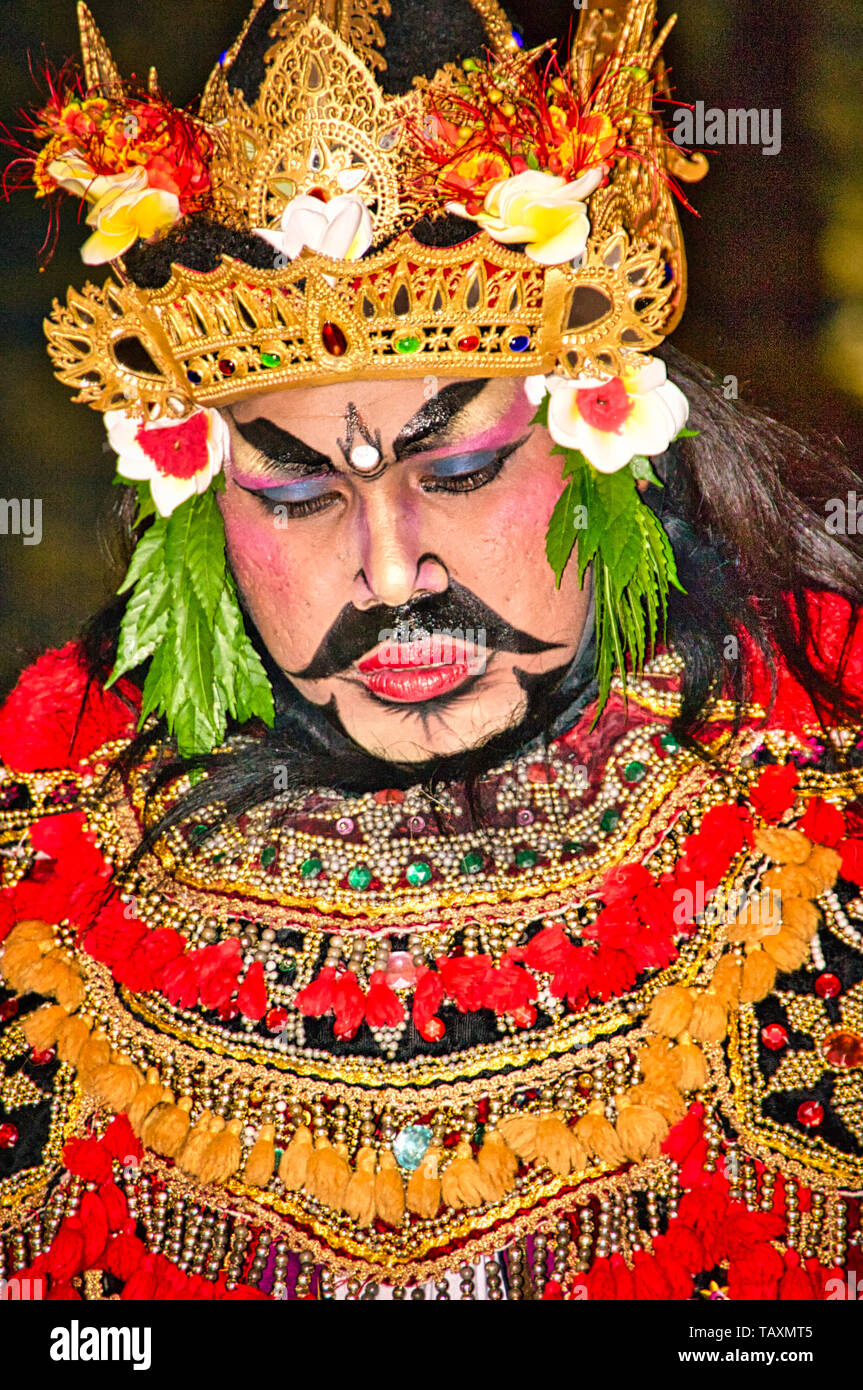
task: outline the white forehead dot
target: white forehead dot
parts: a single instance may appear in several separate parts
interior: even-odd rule
[[[354,447],[351,453],[350,460],[353,467],[361,471],[368,471],[377,467],[381,457],[379,451],[375,446],[363,443]]]

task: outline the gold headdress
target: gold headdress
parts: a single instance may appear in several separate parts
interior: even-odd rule
[[[82,258],[91,265],[111,261],[114,276],[56,303],[45,327],[58,376],[104,416],[121,478],[138,484],[142,535],[121,592],[129,592],[112,679],[148,663],[141,715],[162,714],[182,753],[205,754],[222,741],[228,720],[273,719],[272,691],[239,609],[216,494],[230,436],[218,407],[266,391],[366,378],[519,376],[564,457],[564,490],[549,521],[546,553],[559,581],[578,537],[579,582],[590,565],[596,594],[597,670],[601,702],[629,656],[637,669],[657,638],[676,573],[671,545],[654,513],[639,502],[634,480],[657,480],[648,462],[684,430],[688,404],[650,351],[675,325],[685,305],[685,262],[672,190],[674,177],[699,178],[706,166],[666,140],[652,101],[666,86],[660,51],[671,22],[655,35],[655,0],[623,0],[609,8],[583,10],[570,60],[560,66],[551,47],[525,53],[495,0],[448,0],[438,13],[486,53],[427,60],[423,78],[400,72],[389,96],[385,38],[393,11],[413,24],[426,13],[406,0],[257,0],[243,32],[210,77],[197,113],[179,111],[163,99],[153,70],[146,92],[127,91],[87,8],[79,4],[84,73],[76,84],[62,71],[34,123],[42,143],[31,168],[38,193],[71,192],[90,203]]]
[[[362,259],[340,259],[307,249],[259,268],[226,255],[217,268],[205,273],[183,267],[181,246],[166,284],[149,290],[135,284],[120,255],[113,263],[117,278],[70,293],[45,322],[50,352],[60,379],[78,391],[76,398],[106,412],[132,403],[150,419],[185,416],[193,406],[221,406],[248,395],[295,385],[411,374],[482,376],[560,372],[616,375],[633,355],[650,351],[677,323],[685,299],[685,259],[668,174],[692,178],[704,171],[667,142],[652,109],[654,87],[665,83],[659,51],[671,22],[655,37],[655,0],[582,12],[570,65],[556,79],[567,103],[612,117],[617,144],[604,181],[588,198],[590,235],[576,263],[544,264],[476,226],[470,239],[446,246],[423,244],[413,232],[423,214],[445,210],[443,195],[435,209],[420,167],[431,115],[487,97],[491,80],[518,82],[528,64],[495,0],[469,0],[483,20],[494,63],[446,67],[405,94],[388,98],[379,17],[389,14],[389,0],[300,0],[274,9],[261,87],[250,100],[230,79],[250,27],[274,0],[257,0],[244,32],[212,73],[194,122],[211,145],[209,219],[241,233],[278,229],[287,207],[301,197],[361,199],[370,217],[371,244]],[[117,69],[85,6],[79,7],[87,95],[118,101],[123,90]]]

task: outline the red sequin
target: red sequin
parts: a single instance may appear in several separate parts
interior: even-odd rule
[[[784,1026],[776,1022],[761,1029],[761,1039],[764,1045],[771,1051],[777,1051],[782,1049],[788,1044],[788,1033]]]
[[[826,999],[832,998],[840,994],[842,989],[841,981],[835,974],[829,973],[823,973],[816,979],[814,987],[816,994],[820,997]]]
[[[823,1106],[817,1101],[812,1100],[802,1103],[797,1110],[797,1117],[800,1123],[809,1128],[816,1128],[822,1123],[824,1116]]]

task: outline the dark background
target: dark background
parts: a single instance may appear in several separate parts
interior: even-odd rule
[[[682,212],[690,269],[689,307],[673,339],[680,348],[739,381],[740,393],[799,426],[815,428],[859,461],[863,440],[863,4],[852,0],[678,0],[679,21],[666,49],[678,98],[711,106],[781,109],[782,149],[774,158],[751,146],[713,149],[709,178],[687,190],[701,218]],[[0,694],[11,685],[20,667],[46,647],[72,636],[83,618],[105,600],[116,582],[98,526],[110,500],[114,465],[99,413],[70,402],[69,393],[53,378],[40,324],[54,296],[64,297],[67,285],[105,279],[105,268],[85,269],[77,253],[84,234],[75,224],[78,202],[68,199],[56,255],[41,275],[37,257],[47,225],[46,207],[24,190],[0,206],[2,262],[0,349],[0,496],[43,499],[43,540],[40,546],[24,546],[20,537],[0,536]],[[124,77],[157,66],[164,92],[180,105],[195,99],[221,51],[233,41],[247,15],[250,0],[91,0],[91,7]],[[15,124],[14,111],[34,100],[27,59],[58,61],[78,51],[74,0],[0,0],[0,83],[6,124]],[[567,32],[574,10],[561,0],[509,3],[531,42]]]

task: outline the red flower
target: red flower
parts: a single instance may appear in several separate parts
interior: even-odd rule
[[[815,843],[835,848],[845,834],[845,820],[841,811],[820,797],[812,797],[809,802],[806,811],[797,828]]]
[[[90,956],[111,968],[121,972],[116,977],[124,984],[123,966],[127,964],[136,948],[144,939],[149,929],[137,918],[125,918],[121,905],[116,900],[101,912],[95,923],[82,937],[81,944]]]
[[[627,864],[610,869],[604,876],[599,889],[599,896],[607,906],[621,899],[630,899],[643,890],[651,887],[652,881],[649,871],[642,864]]]
[[[99,1195],[104,1206],[109,1227],[112,1232],[120,1231],[129,1219],[129,1215],[125,1197],[115,1182],[109,1182],[101,1185],[99,1189]]]
[[[108,1126],[100,1142],[104,1150],[112,1157],[125,1163],[131,1159],[138,1160],[142,1157],[144,1151],[140,1142],[134,1133],[126,1115],[120,1114],[113,1119]]]
[[[121,681],[110,693],[91,682],[79,648],[71,643],[60,649],[48,651],[23,673],[0,713],[0,760],[9,767],[21,771],[73,767],[106,741],[132,735],[137,715],[120,697],[137,698],[137,693],[128,681]]]
[[[68,1140],[63,1150],[63,1162],[68,1171],[86,1181],[101,1183],[111,1180],[113,1173],[110,1153],[94,1138],[73,1138]]]
[[[14,908],[13,901],[5,890],[0,895],[0,942],[2,942],[8,934],[17,919],[17,915]]]
[[[384,971],[375,971],[370,975],[369,986],[365,1006],[366,1017],[370,1026],[376,1028],[393,1027],[404,1020],[404,1008],[397,995],[386,982],[386,975]]]
[[[105,1257],[105,1265],[108,1271],[120,1280],[128,1281],[139,1267],[146,1253],[146,1248],[141,1240],[130,1234],[124,1234],[115,1237],[108,1245]]]
[[[854,837],[846,840],[839,845],[841,856],[841,877],[859,886],[863,886],[863,838]]]
[[[354,1037],[362,1024],[365,1014],[365,998],[359,986],[356,974],[348,969],[337,979],[333,991],[333,1007],[335,1014],[334,1033],[337,1038],[349,1039]]]
[[[146,932],[127,959],[120,961],[114,971],[115,979],[135,992],[146,992],[157,988],[166,965],[181,956],[185,948],[185,940],[179,932],[169,928],[159,928]]]
[[[81,1217],[66,1217],[43,1258],[45,1271],[55,1280],[65,1283],[84,1269],[85,1255],[85,1240]]]
[[[332,1009],[336,976],[335,967],[324,967],[318,977],[297,994],[295,1002],[297,1009],[306,1016],[321,1017]]]
[[[108,1240],[109,1228],[107,1215],[103,1202],[97,1192],[85,1191],[81,1199],[80,1208],[80,1218],[82,1223],[84,1238],[84,1268],[92,1268],[102,1255]]]
[[[198,952],[190,952],[172,961],[161,971],[159,985],[166,998],[177,1007],[185,1009],[192,1008],[199,998],[199,984],[197,964],[193,958]]]
[[[567,964],[575,948],[571,940],[559,925],[553,925],[542,929],[532,938],[527,947],[520,949],[518,954],[530,968],[546,973],[551,973],[560,969]]]
[[[497,1013],[509,1013],[530,1003],[537,997],[538,989],[536,982],[527,972],[508,957],[504,956],[499,967],[488,972],[483,989],[483,1004]]]
[[[770,766],[764,769],[755,785],[750,792],[749,797],[756,811],[766,820],[777,820],[793,804],[795,791],[799,778],[799,771],[792,763],[781,766]]]
[[[216,969],[207,972],[201,980],[200,999],[203,1008],[207,1010],[224,1008],[231,999],[237,987],[238,979],[238,967],[236,963],[225,962]]]
[[[444,999],[444,986],[440,975],[433,971],[427,969],[417,984],[414,995],[412,1015],[414,1024],[418,1031],[422,1030],[436,1013]]]
[[[624,950],[603,948],[594,957],[590,974],[589,990],[592,997],[601,1000],[608,1000],[622,993],[634,983],[638,973],[632,957]]]
[[[594,964],[594,953],[588,949],[573,947],[567,961],[556,970],[549,984],[550,992],[557,998],[566,998],[571,1009],[581,1008],[586,1001]]]
[[[267,1008],[267,998],[263,966],[260,961],[255,961],[251,965],[241,986],[238,994],[237,1001],[240,1011],[245,1017],[255,1020],[262,1018]]]
[[[438,958],[437,964],[446,994],[454,1001],[460,1012],[473,1012],[483,1007],[484,988],[492,964],[491,957],[483,954],[470,957]]]

